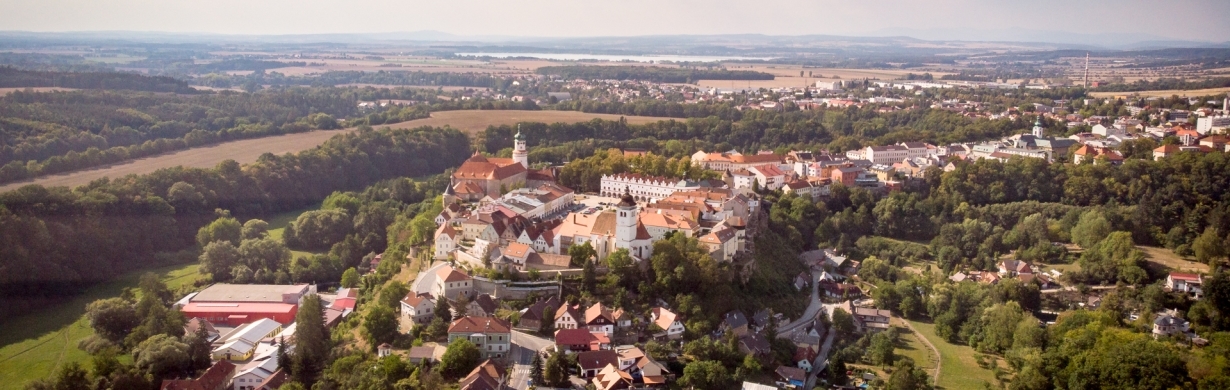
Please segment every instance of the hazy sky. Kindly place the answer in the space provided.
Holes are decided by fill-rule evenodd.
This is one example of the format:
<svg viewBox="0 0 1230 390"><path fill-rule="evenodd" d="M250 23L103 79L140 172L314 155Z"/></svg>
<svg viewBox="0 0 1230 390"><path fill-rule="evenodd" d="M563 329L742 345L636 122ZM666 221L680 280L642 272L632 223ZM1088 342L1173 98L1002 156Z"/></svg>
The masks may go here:
<svg viewBox="0 0 1230 390"><path fill-rule="evenodd" d="M825 34L840 35L867 35L906 34L928 39L1000 39L1030 36L1021 29L1107 35L1126 33L1172 39L1230 42L1230 3L1225 0L1100 0L881 0L875 1L831 0L678 0L449 0L437 1L387 0L0 0L0 30L45 31L143 31L242 34L285 34L399 32L433 30L462 35L555 36L623 36L632 35L754 33L781 35Z"/></svg>

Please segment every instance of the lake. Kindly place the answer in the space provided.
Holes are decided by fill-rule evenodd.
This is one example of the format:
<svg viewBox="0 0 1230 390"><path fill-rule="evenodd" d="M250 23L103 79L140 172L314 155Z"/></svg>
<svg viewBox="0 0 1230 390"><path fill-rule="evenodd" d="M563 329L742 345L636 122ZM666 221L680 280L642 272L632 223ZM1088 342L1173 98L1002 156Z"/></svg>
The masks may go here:
<svg viewBox="0 0 1230 390"><path fill-rule="evenodd" d="M518 57L565 61L593 60L619 62L627 61L640 62L711 62L745 60L771 60L772 58L763 58L728 56L691 56L669 55L612 55L568 53L455 53L455 55L464 56L502 58L514 58Z"/></svg>

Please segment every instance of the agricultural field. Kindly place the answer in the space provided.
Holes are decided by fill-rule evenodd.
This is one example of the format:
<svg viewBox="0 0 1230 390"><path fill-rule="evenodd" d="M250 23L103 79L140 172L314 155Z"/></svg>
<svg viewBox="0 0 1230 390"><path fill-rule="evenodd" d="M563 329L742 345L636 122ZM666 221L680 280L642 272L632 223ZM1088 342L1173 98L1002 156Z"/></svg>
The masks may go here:
<svg viewBox="0 0 1230 390"><path fill-rule="evenodd" d="M11 390L20 389L29 381L49 376L60 365L72 362L80 363L88 370L90 358L88 354L77 347L79 341L92 335L93 331L84 315L86 305L95 300L119 296L125 289L136 288L140 275L146 272L158 273L172 290L184 285L191 285L198 276L198 264L192 263L132 272L102 284L91 287L84 293L61 303L48 306L42 310L6 319L0 323L0 390Z"/></svg>
<svg viewBox="0 0 1230 390"><path fill-rule="evenodd" d="M1225 87L1221 88L1216 88L1192 90L1158 90L1130 92L1091 92L1090 95L1099 98L1105 98L1119 96L1125 96L1138 95L1144 97L1169 97L1173 96L1188 97L1205 96L1221 94L1230 92L1230 87Z"/></svg>
<svg viewBox="0 0 1230 390"><path fill-rule="evenodd" d="M977 362L975 356L980 354L968 346L950 344L936 334L934 324L915 321L908 321L919 335L929 340L938 349L940 356L941 375L938 381L938 388L949 390L976 390L984 388L984 382L995 386L996 380L991 370L980 367Z"/></svg>
<svg viewBox="0 0 1230 390"><path fill-rule="evenodd" d="M704 88L765 88L798 87L806 85L813 85L817 81L851 80L858 79L894 80L899 79L910 73L918 74L930 73L936 78L949 73L929 71L921 69L901 70L855 69L803 67L799 65L747 65L730 63L725 65L728 70L748 70L769 73L775 76L775 80L735 80L697 80L697 85ZM812 77L799 77L799 71L812 72Z"/></svg>
<svg viewBox="0 0 1230 390"><path fill-rule="evenodd" d="M409 128L424 126L432 126L441 127L447 125L466 133L472 135L484 130L489 126L512 125L521 122L531 122L554 123L560 122L571 123L587 121L592 119L617 120L622 116L630 124L644 124L667 120L672 118L586 113L575 111L527 111L505 110L468 110L464 111L445 111L432 113L430 118L426 118L386 125L376 127Z"/></svg>
<svg viewBox="0 0 1230 390"><path fill-rule="evenodd" d="M210 168L227 159L232 159L242 164L253 163L262 153L273 153L279 155L313 148L336 135L348 132L354 129L317 131L235 141L178 151L92 169L52 175L0 185L0 192L13 190L29 184L37 184L45 186L79 186L104 177L118 178L131 174L147 174L163 168L182 166L198 168ZM425 126L451 126L469 134L474 134L490 126L511 125L521 122L580 122L598 118L617 121L621 115L584 113L573 111L561 111L468 110L432 113L432 117L377 127L406 128ZM650 123L670 118L625 116L629 124Z"/></svg>
<svg viewBox="0 0 1230 390"><path fill-rule="evenodd" d="M1155 247L1141 246L1136 247L1144 252L1146 260L1149 264L1149 267L1159 271L1170 270L1181 272L1195 272L1207 274L1210 272L1209 266L1203 263L1197 262L1189 258L1184 258L1176 254L1170 249Z"/></svg>

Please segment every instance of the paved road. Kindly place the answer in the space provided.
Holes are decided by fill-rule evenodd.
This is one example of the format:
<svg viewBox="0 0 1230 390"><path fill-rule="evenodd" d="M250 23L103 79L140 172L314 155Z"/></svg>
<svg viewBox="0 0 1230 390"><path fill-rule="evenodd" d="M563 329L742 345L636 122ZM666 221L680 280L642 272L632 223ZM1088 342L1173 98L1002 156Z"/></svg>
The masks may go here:
<svg viewBox="0 0 1230 390"><path fill-rule="evenodd" d="M510 379L510 385L519 390L523 390L528 388L527 383L530 377L531 365L534 353L554 345L553 341L518 331L512 330L512 350L510 354L510 359L513 364L513 372Z"/></svg>
<svg viewBox="0 0 1230 390"><path fill-rule="evenodd" d="M836 332L831 329L827 332L828 334L814 363L812 372L809 374L806 385L803 389L810 389L814 388L816 381L819 372L823 371L827 366L829 353L834 340Z"/></svg>
<svg viewBox="0 0 1230 390"><path fill-rule="evenodd" d="M811 300L806 310L799 318L792 322L784 325L779 326L779 333L786 333L810 324L816 317L822 307L824 306L820 300L818 283L816 283L823 271L821 270L812 270L811 284L812 288L811 296Z"/></svg>
<svg viewBox="0 0 1230 390"><path fill-rule="evenodd" d="M448 266L448 262L438 262L438 263L419 273L411 287L413 292L420 293L428 293L432 292L432 288L436 280L436 273L440 268Z"/></svg>

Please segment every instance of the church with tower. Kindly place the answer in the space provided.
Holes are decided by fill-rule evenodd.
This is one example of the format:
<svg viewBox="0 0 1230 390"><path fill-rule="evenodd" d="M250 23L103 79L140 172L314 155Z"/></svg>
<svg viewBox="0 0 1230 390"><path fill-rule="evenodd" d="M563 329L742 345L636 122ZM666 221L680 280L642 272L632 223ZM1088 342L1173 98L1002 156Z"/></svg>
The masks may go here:
<svg viewBox="0 0 1230 390"><path fill-rule="evenodd" d="M504 193L516 189L526 187L535 188L543 184L555 183L555 175L551 169L535 170L529 169L528 153L525 135L519 129L514 138L514 149L511 158L486 157L477 151L458 168L452 175L449 187L444 195L460 200L470 202L480 201L485 198L497 199Z"/></svg>

